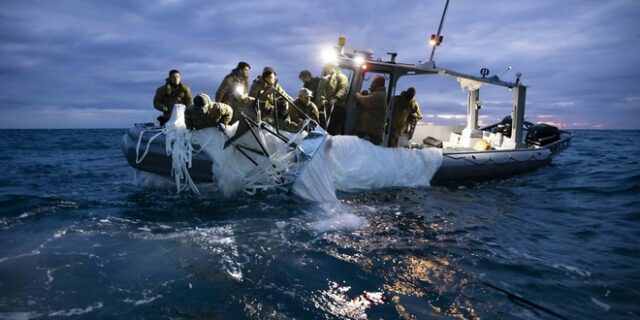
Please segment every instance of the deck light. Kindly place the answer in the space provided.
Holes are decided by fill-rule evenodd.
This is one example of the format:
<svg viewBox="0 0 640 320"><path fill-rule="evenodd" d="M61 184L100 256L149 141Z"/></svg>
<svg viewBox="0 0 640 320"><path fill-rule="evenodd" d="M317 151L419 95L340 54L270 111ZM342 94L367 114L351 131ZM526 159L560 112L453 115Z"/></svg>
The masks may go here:
<svg viewBox="0 0 640 320"><path fill-rule="evenodd" d="M244 93L244 86L239 84L235 88L235 93L240 96L242 96Z"/></svg>
<svg viewBox="0 0 640 320"><path fill-rule="evenodd" d="M344 36L340 36L338 39L338 46L343 47L345 46L346 42L346 38Z"/></svg>
<svg viewBox="0 0 640 320"><path fill-rule="evenodd" d="M333 63L337 62L337 52L332 48L327 48L322 51L322 59L325 64L328 63Z"/></svg>
<svg viewBox="0 0 640 320"><path fill-rule="evenodd" d="M432 47L434 46L438 46L442 43L443 39L443 36L441 35L432 34L429 42Z"/></svg>
<svg viewBox="0 0 640 320"><path fill-rule="evenodd" d="M354 57L354 62L357 63L355 64L359 66L363 64L364 64L365 60L363 56L362 56L359 55Z"/></svg>

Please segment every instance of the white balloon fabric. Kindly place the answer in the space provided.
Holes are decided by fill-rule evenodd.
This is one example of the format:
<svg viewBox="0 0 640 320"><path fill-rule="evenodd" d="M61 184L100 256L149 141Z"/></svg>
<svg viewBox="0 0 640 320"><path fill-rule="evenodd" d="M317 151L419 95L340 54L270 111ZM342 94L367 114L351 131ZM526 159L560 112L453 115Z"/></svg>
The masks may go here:
<svg viewBox="0 0 640 320"><path fill-rule="evenodd" d="M416 149L380 147L354 136L328 136L324 143L317 151L311 160L299 166L297 151L273 135L263 130L257 130L257 136L269 153L269 157L251 154L255 164L239 151L234 145L224 148L225 142L236 133L238 122L224 128L207 128L191 131L184 125L184 106L176 105L171 120L165 128L167 154L173 157L173 173L179 191L189 186L196 194L198 191L188 174L193 152L204 152L213 162L213 180L226 196L242 191L252 194L259 190L282 189L281 183L285 173L300 169L299 174L291 189L297 196L307 200L321 202L337 202L336 190L353 191L392 187L423 187L430 186L430 181L442 162L442 151L436 148ZM247 132L233 143L257 150L262 149L251 133ZM288 135L298 142L304 138L304 134L296 135ZM201 150L195 150L194 145L199 145Z"/></svg>
<svg viewBox="0 0 640 320"><path fill-rule="evenodd" d="M296 195L308 200L321 202L338 201L334 190L353 191L393 187L423 187L430 186L430 181L442 162L442 154L440 149L434 148L423 149L389 148L377 146L367 141L354 136L330 136L324 145L306 166L294 184L293 191Z"/></svg>

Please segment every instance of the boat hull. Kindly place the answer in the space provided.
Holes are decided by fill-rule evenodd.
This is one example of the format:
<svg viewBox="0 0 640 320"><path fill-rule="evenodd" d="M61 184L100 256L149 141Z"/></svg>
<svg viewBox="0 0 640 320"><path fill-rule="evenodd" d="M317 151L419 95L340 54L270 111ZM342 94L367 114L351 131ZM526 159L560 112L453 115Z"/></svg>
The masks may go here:
<svg viewBox="0 0 640 320"><path fill-rule="evenodd" d="M554 157L569 146L571 139L571 135L566 135L559 140L543 147L511 150L470 151L464 152L443 152L443 162L432 179L432 184L445 184L455 182L489 180L529 172L535 170L550 163ZM137 124L122 137L122 151L129 164L136 169L170 177L171 171L171 157L166 154L164 135L160 135L148 144L158 128L150 123L145 124ZM197 182L213 182L212 162L203 152L193 156L192 165L189 171L193 180ZM149 144L147 154L142 161L138 161L146 149ZM140 141L140 146L138 149L138 141Z"/></svg>
<svg viewBox="0 0 640 320"><path fill-rule="evenodd" d="M443 152L443 161L441 166L432 179L432 184L440 184L453 182L470 181L479 181L505 177L532 171L549 164L555 156L570 146L571 136L567 135L561 139L544 147L510 150L498 150L463 152Z"/></svg>
<svg viewBox="0 0 640 320"><path fill-rule="evenodd" d="M161 134L149 143L149 141L157 132L157 128L151 123L137 124L128 130L123 137L121 144L123 155L131 166L136 169L170 177L172 170L172 158L166 154L165 140L165 136ZM192 179L197 182L213 182L212 163L207 155L203 153L199 153L193 155L192 162L192 167L188 169ZM148 151L144 158L143 154L147 148L148 143ZM138 141L140 141L140 148L138 148ZM143 157L142 161L136 160Z"/></svg>

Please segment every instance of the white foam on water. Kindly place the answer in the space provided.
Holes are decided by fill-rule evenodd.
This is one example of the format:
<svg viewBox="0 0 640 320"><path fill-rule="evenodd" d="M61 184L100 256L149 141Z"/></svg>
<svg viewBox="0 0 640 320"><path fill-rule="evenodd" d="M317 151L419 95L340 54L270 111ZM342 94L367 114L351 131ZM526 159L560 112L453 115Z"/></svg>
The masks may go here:
<svg viewBox="0 0 640 320"><path fill-rule="evenodd" d="M243 281L242 263L240 261L244 258L240 255L240 251L235 238L233 225L226 225L224 226L191 228L168 233L163 233L157 234L150 230L137 229L143 233L135 234L133 236L140 239L149 240L171 240L178 241L182 243L191 243L200 248L218 257L218 262L222 270L226 272L231 278L239 282Z"/></svg>
<svg viewBox="0 0 640 320"><path fill-rule="evenodd" d="M339 203L327 203L321 205L321 211L313 213L313 218L315 221L309 223L308 225L310 229L317 232L321 232L345 230L356 230L366 226L368 222L366 218L357 215L353 212L356 208Z"/></svg>
<svg viewBox="0 0 640 320"><path fill-rule="evenodd" d="M591 276L591 272L572 266L561 264L553 264L553 266L552 267L557 269L562 270L579 275L585 277L589 277Z"/></svg>
<svg viewBox="0 0 640 320"><path fill-rule="evenodd" d="M168 191L175 190L175 182L171 179L165 176L149 172L134 169L134 184L137 186L150 189Z"/></svg>
<svg viewBox="0 0 640 320"><path fill-rule="evenodd" d="M362 226L366 224L367 220L354 214L348 213L331 217L310 223L310 228L316 231L321 232L341 230L350 229L358 229Z"/></svg>
<svg viewBox="0 0 640 320"><path fill-rule="evenodd" d="M53 275L53 273L60 269L65 268L71 267L71 265L69 264L65 264L65 265L57 267L58 268L47 268L46 272L47 280L45 283L45 285L50 285L55 279Z"/></svg>
<svg viewBox="0 0 640 320"><path fill-rule="evenodd" d="M86 314L91 312L96 309L102 308L104 303L100 302L91 305L85 308L75 308L68 310L63 310L50 312L49 315L50 317L59 316L74 316Z"/></svg>
<svg viewBox="0 0 640 320"><path fill-rule="evenodd" d="M42 314L34 312L0 312L0 319L5 320L27 320L40 317L42 316Z"/></svg>
<svg viewBox="0 0 640 320"><path fill-rule="evenodd" d="M603 302L600 301L594 297L591 297L591 301L595 304L603 309L603 310L608 311L609 311L611 307L607 304Z"/></svg>
<svg viewBox="0 0 640 320"><path fill-rule="evenodd" d="M351 288L350 286L342 286L335 282L329 280L329 289L321 291L311 299L316 307L338 318L359 319L368 319L366 311L373 306L379 305L384 303L383 296L384 292L369 292L365 291L361 294L351 297L347 295Z"/></svg>
<svg viewBox="0 0 640 320"><path fill-rule="evenodd" d="M150 303L162 297L160 294L152 296L151 295L152 292L149 290L144 290L142 293L142 299L140 299L136 300L127 298L123 300L123 302L128 303L130 303L136 305L136 306Z"/></svg>
<svg viewBox="0 0 640 320"><path fill-rule="evenodd" d="M40 254L40 251L38 250L32 250L31 252L27 253L25 253L14 256L0 258L0 263L3 263L7 261L18 259L25 257L32 256Z"/></svg>

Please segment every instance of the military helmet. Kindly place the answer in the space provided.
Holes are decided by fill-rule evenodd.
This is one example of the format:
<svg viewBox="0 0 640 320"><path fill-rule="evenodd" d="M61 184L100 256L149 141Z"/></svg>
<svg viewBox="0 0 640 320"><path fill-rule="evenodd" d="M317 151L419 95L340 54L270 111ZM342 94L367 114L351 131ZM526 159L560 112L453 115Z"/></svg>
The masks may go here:
<svg viewBox="0 0 640 320"><path fill-rule="evenodd" d="M201 93L199 94L193 99L194 105L195 106L200 108L204 108L208 107L211 103L210 97L207 94Z"/></svg>

